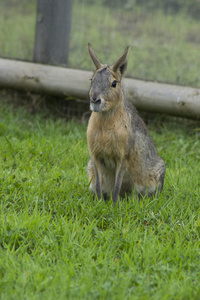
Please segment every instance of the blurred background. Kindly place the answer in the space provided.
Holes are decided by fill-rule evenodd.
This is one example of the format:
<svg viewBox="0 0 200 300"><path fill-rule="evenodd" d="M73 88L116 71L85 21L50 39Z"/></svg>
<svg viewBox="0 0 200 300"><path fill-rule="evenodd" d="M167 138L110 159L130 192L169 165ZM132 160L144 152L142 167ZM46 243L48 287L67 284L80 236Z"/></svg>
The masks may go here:
<svg viewBox="0 0 200 300"><path fill-rule="evenodd" d="M87 44L89 41L103 63L112 64L124 50L127 45L131 46L127 76L140 79L184 85L196 87L200 87L200 76L199 72L200 54L200 0L101 0L97 1L87 0L72 0L71 22L71 26L67 67L72 68L88 70L92 70L93 66L87 52ZM26 60L32 61L34 54L35 32L37 15L37 0L0 0L0 56L8 58Z"/></svg>

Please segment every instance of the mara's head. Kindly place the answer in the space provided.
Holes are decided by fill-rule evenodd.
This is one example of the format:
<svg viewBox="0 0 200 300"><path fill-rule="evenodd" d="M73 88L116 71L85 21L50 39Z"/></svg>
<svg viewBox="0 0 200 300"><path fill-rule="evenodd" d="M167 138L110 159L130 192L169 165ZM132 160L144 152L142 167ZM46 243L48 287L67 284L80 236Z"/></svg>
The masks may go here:
<svg viewBox="0 0 200 300"><path fill-rule="evenodd" d="M93 76L91 80L91 85L89 93L90 101L90 109L95 112L103 112L108 111L112 109L118 105L123 100L121 80L124 75L127 68L127 58L129 46L114 64L113 66L109 66L101 63L89 44L88 45L88 50L91 58L96 68Z"/></svg>

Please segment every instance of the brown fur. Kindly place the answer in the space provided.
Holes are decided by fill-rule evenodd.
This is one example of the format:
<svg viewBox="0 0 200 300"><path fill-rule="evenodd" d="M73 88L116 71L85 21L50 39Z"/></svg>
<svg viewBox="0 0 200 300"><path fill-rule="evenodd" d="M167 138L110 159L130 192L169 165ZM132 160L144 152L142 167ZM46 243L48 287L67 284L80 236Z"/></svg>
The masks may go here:
<svg viewBox="0 0 200 300"><path fill-rule="evenodd" d="M126 195L131 194L134 188L138 196L153 195L157 192L161 192L163 186L165 173L165 166L163 161L159 156L152 140L144 123L138 115L136 110L130 103L126 102L124 98L121 80L125 73L127 65L127 61L128 47L113 66L102 65L94 52L88 44L89 53L96 68L89 93L92 113L88 124L87 135L88 147L90 155L90 160L88 164L88 175L92 192L99 198L103 194L107 199L112 195L114 204L116 204L119 194L121 198Z"/></svg>

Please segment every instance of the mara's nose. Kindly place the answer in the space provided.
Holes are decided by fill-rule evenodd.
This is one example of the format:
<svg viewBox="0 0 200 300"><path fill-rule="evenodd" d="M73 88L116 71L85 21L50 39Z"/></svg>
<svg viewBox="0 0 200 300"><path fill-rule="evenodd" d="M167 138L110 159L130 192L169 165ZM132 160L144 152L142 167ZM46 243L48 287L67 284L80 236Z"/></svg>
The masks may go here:
<svg viewBox="0 0 200 300"><path fill-rule="evenodd" d="M97 104L101 102L101 99L100 98L95 96L96 95L93 95L90 100L92 103L96 103Z"/></svg>

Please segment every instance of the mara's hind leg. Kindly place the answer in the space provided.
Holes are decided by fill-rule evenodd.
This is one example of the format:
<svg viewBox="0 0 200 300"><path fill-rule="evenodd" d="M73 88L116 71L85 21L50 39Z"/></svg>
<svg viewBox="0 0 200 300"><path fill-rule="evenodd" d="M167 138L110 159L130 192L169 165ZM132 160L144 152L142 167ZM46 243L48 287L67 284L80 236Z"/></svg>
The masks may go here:
<svg viewBox="0 0 200 300"><path fill-rule="evenodd" d="M161 192L163 188L164 183L165 171L165 167L163 160L161 165L160 163L159 166L156 171L154 176L151 177L153 177L152 184L148 187L149 191L148 192L148 196L155 196L156 194L157 198Z"/></svg>
<svg viewBox="0 0 200 300"><path fill-rule="evenodd" d="M165 173L165 165L163 161L163 164L160 169L160 173L159 184L159 193L162 191L164 183Z"/></svg>
<svg viewBox="0 0 200 300"><path fill-rule="evenodd" d="M147 185L148 191L148 197L158 196L156 197L158 197L161 192L163 188L164 183L165 171L165 165L163 161L161 160L154 171L153 174L150 175L149 180L149 184Z"/></svg>

